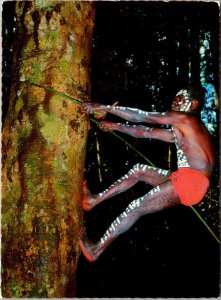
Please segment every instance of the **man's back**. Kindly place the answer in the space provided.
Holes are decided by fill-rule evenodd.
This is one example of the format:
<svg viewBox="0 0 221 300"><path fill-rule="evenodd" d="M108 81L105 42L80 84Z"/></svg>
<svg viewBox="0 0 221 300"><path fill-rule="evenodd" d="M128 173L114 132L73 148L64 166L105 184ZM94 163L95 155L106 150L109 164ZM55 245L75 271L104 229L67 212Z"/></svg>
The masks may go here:
<svg viewBox="0 0 221 300"><path fill-rule="evenodd" d="M214 151L210 135L207 129L197 117L191 114L186 113L184 118L179 122L173 125L174 132L177 138L178 146L179 149L182 149L186 157L191 168L197 169L202 173L208 177L210 177L212 172L215 161Z"/></svg>

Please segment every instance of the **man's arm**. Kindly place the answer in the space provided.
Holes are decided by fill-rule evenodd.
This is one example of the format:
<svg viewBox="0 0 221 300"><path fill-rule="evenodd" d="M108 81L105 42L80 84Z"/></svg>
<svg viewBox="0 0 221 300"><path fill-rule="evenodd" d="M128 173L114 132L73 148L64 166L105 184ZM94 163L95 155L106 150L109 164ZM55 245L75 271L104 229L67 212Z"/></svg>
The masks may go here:
<svg viewBox="0 0 221 300"><path fill-rule="evenodd" d="M131 122L137 122L157 124L171 124L171 125L175 124L182 115L181 113L177 114L178 113L164 112L166 113L152 112L148 112L135 108L126 107L120 106L116 106L112 107L109 105L105 105L97 103L89 102L87 102L83 104L83 108L87 113L91 114L95 112L101 111L110 113Z"/></svg>
<svg viewBox="0 0 221 300"><path fill-rule="evenodd" d="M117 131L125 133L137 138L144 138L155 139L167 142L174 143L174 136L172 131L170 130L154 128L147 127L140 125L128 125L119 123L107 122L101 122L99 127L103 130Z"/></svg>

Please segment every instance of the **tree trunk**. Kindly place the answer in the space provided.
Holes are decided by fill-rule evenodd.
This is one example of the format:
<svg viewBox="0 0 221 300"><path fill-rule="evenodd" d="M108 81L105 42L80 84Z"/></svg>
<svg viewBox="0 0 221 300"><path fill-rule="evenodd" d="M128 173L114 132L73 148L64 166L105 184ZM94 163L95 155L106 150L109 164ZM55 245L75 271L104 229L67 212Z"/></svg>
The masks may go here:
<svg viewBox="0 0 221 300"><path fill-rule="evenodd" d="M55 297L59 298L75 296L76 286L75 279L78 260L80 252L77 242L79 229L81 225L83 216L81 202L83 177L88 127L88 121L78 104L39 87L28 84L30 82L40 85L46 86L82 100L90 99L90 62L91 56L92 34L94 23L94 2L75 1L35 1L17 1L16 5L17 23L17 49L15 59L15 66L12 76L13 80L9 108L2 135L2 297L31 297L40 298Z"/></svg>

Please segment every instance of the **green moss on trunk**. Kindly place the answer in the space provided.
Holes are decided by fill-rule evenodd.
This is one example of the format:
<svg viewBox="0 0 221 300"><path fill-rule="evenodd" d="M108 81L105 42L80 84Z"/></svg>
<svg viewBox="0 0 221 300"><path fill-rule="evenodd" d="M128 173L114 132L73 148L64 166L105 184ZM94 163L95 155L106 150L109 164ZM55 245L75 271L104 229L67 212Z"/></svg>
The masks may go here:
<svg viewBox="0 0 221 300"><path fill-rule="evenodd" d="M74 296L76 288L75 277L80 250L77 243L78 234L83 215L81 203L82 193L82 185L88 127L87 119L81 111L78 104L66 101L60 97L37 87L26 84L19 84L19 81L31 82L47 86L66 94L83 100L90 98L90 55L94 17L94 4L90 2L48 1L17 2L18 35L17 39L20 56L17 83L12 86L12 96L8 113L4 126L2 138L3 149L2 172L2 296L19 298L30 297L43 298L54 297L61 298ZM88 64L82 65L83 57Z"/></svg>

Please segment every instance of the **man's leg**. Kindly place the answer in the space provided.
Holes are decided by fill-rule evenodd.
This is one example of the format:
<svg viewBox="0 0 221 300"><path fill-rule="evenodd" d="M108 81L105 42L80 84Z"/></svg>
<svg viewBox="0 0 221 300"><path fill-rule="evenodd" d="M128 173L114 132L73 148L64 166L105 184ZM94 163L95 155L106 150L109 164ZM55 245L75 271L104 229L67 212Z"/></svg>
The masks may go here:
<svg viewBox="0 0 221 300"><path fill-rule="evenodd" d="M107 230L102 237L98 242L94 244L89 241L84 231L80 238L79 242L81 249L87 259L91 262L95 261L111 242L115 239L121 234L130 229L133 224L143 215L153 213L170 207L180 203L179 197L172 184L171 179L157 186L149 192L146 195L131 202L123 213L117 217Z"/></svg>
<svg viewBox="0 0 221 300"><path fill-rule="evenodd" d="M141 164L136 164L129 172L118 180L108 188L102 192L97 195L92 195L87 187L86 182L84 182L83 189L84 194L83 203L83 209L88 211L101 202L107 199L127 190L133 186L139 181L142 181L151 185L154 186L158 185L167 180L171 174L170 171L152 167L147 165Z"/></svg>

